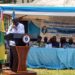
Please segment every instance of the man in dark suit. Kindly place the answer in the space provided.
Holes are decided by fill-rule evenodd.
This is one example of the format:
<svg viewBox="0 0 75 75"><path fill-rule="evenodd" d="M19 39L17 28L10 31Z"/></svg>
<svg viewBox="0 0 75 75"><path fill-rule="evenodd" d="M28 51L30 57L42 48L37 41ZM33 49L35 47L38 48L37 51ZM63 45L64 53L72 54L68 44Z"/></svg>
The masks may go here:
<svg viewBox="0 0 75 75"><path fill-rule="evenodd" d="M42 31L43 34L47 33L47 27L45 26L43 26Z"/></svg>

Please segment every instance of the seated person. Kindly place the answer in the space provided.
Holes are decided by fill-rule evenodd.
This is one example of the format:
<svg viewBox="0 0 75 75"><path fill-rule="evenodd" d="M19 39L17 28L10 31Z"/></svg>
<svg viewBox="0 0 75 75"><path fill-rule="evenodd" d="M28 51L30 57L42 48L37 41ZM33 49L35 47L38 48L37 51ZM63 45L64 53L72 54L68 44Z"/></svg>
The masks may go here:
<svg viewBox="0 0 75 75"><path fill-rule="evenodd" d="M43 47L44 45L44 43L42 41L42 37L39 35L38 34L37 41L33 43L33 46L35 47L39 46L37 47Z"/></svg>
<svg viewBox="0 0 75 75"><path fill-rule="evenodd" d="M53 36L50 40L51 44L52 42L52 47L59 48L59 42L57 42L56 37L57 36Z"/></svg>
<svg viewBox="0 0 75 75"><path fill-rule="evenodd" d="M60 40L60 47L64 48L65 46L66 48L67 44L66 37L61 37Z"/></svg>
<svg viewBox="0 0 75 75"><path fill-rule="evenodd" d="M48 48L52 48L52 45L51 40L50 38L49 42L46 43L45 47Z"/></svg>
<svg viewBox="0 0 75 75"><path fill-rule="evenodd" d="M39 47L42 47L44 43L42 42L42 38L43 37L39 36L37 38L37 43Z"/></svg>
<svg viewBox="0 0 75 75"><path fill-rule="evenodd" d="M68 43L68 47L70 48L74 48L75 46L72 38L69 38Z"/></svg>
<svg viewBox="0 0 75 75"><path fill-rule="evenodd" d="M44 43L47 44L48 42L48 38L46 37L44 37Z"/></svg>

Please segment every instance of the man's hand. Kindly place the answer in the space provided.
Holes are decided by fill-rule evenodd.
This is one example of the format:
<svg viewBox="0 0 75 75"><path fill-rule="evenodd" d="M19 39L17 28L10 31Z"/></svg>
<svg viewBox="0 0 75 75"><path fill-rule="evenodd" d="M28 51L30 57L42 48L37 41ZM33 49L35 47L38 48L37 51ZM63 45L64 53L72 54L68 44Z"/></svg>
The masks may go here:
<svg viewBox="0 0 75 75"><path fill-rule="evenodd" d="M12 28L16 28L15 24L14 26L13 24Z"/></svg>
<svg viewBox="0 0 75 75"><path fill-rule="evenodd" d="M16 30L17 30L17 27L14 25L11 27Z"/></svg>

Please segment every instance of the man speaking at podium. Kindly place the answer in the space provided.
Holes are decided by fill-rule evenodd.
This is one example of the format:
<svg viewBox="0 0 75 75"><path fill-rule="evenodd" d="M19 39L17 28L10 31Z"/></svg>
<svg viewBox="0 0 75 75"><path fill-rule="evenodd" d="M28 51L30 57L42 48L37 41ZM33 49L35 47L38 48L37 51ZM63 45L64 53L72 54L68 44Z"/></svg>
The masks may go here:
<svg viewBox="0 0 75 75"><path fill-rule="evenodd" d="M24 34L25 33L24 26L22 23L19 23L18 19L14 19L12 20L13 24L9 26L9 28L7 32L7 34L12 33L17 33Z"/></svg>
<svg viewBox="0 0 75 75"><path fill-rule="evenodd" d="M9 26L8 31L7 30L6 35L11 34L9 33L18 34L24 34L25 32L24 25L18 21L19 20L15 18L15 19L12 20L13 23ZM10 41L9 44L11 45L15 45L15 42L14 41Z"/></svg>
<svg viewBox="0 0 75 75"><path fill-rule="evenodd" d="M6 34L7 35L11 33L16 34L24 34L25 32L24 25L17 20L19 19L14 19L12 20L13 24L9 26L8 30ZM9 40L11 41L9 41L10 51L10 67L12 70L13 57L13 52L12 47L16 45L17 44L15 43L20 44L20 42L16 40L16 41Z"/></svg>

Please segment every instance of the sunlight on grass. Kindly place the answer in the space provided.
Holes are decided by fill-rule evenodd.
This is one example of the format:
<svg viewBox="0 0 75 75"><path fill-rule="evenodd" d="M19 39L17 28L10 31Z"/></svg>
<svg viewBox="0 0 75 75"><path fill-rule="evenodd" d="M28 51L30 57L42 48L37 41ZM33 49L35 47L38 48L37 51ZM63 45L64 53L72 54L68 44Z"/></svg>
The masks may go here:
<svg viewBox="0 0 75 75"><path fill-rule="evenodd" d="M41 69L32 69L28 68L28 70L34 71L37 72L37 75L75 75L75 70L53 70Z"/></svg>

